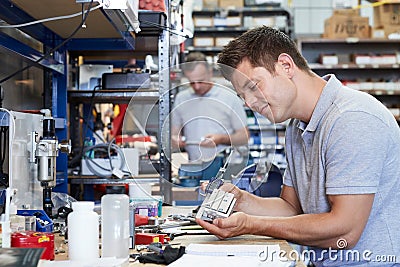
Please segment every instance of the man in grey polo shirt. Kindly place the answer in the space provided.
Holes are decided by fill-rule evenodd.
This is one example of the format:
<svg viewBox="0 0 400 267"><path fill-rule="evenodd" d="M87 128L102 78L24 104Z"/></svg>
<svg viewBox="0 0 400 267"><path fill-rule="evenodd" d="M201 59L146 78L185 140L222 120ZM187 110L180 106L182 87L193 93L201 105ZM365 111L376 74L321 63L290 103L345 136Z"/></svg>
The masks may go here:
<svg viewBox="0 0 400 267"><path fill-rule="evenodd" d="M316 266L340 266L351 265L374 266L394 266L400 263L400 172L400 130L392 114L378 101L368 94L346 88L333 74L321 78L312 72L293 41L283 33L264 26L250 30L228 44L223 50L218 60L225 78L231 81L237 92L250 108L278 123L291 119L286 134L287 167L284 177L284 184L280 198L263 199L240 190L236 187L226 184L222 188L235 194L237 200L235 208L238 212L225 219L215 219L213 224L198 220L199 224L222 239L243 234L265 235L288 240L310 247L308 254Z"/></svg>
<svg viewBox="0 0 400 267"><path fill-rule="evenodd" d="M207 162L213 160L217 154L229 146L238 146L247 145L248 141L248 135L246 121L246 116L243 104L233 90L219 86L212 81L213 73L212 65L207 62L205 55L199 52L193 52L186 57L186 63L182 64L183 71L189 82L190 87L178 93L175 98L174 102L174 106L171 112L172 144L175 148L184 148L189 156L189 160L194 162L203 161Z"/></svg>

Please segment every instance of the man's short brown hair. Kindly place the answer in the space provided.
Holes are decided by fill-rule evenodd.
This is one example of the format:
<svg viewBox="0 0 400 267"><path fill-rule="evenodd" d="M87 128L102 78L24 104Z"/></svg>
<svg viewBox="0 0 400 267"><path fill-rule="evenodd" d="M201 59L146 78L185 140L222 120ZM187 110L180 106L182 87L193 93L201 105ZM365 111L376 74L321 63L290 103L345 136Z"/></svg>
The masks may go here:
<svg viewBox="0 0 400 267"><path fill-rule="evenodd" d="M192 52L187 55L185 59L185 64L182 65L182 69L184 72L187 71L191 71L199 64L204 64L208 70L211 67L207 60L206 55L200 52Z"/></svg>
<svg viewBox="0 0 400 267"><path fill-rule="evenodd" d="M265 67L271 74L275 74L275 64L277 61L280 54L285 53L291 56L294 62L299 69L309 72L311 71L305 59L299 51L294 41L284 33L276 29L265 26L261 26L248 31L228 43L219 55L218 62L221 72L226 79L230 80L233 71L245 58L249 60L250 64L254 67Z"/></svg>

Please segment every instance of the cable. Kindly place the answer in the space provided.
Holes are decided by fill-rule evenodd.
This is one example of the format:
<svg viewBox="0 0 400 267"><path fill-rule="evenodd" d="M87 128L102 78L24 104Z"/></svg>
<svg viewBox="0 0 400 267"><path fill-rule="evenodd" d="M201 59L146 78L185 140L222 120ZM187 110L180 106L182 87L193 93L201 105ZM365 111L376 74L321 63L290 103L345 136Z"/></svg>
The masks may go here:
<svg viewBox="0 0 400 267"><path fill-rule="evenodd" d="M43 19L25 23L13 25L0 25L0 28L17 28L24 27L46 22L58 20L63 19L67 19L76 17L82 15L83 12L79 12L69 15L60 16ZM89 11L84 11L84 13L91 12L100 8L104 6L104 4L99 4L99 5L93 8Z"/></svg>
<svg viewBox="0 0 400 267"><path fill-rule="evenodd" d="M173 34L183 37L188 38L192 38L187 34L182 34L179 32L175 32L176 29L156 23L149 21L144 20L140 20L140 23L144 23L149 25L154 26L160 29L166 30Z"/></svg>
<svg viewBox="0 0 400 267"><path fill-rule="evenodd" d="M356 9L358 9L371 7L375 7L380 6L385 4L390 3L390 1L384 0L381 1L367 4L356 5L351 8Z"/></svg>
<svg viewBox="0 0 400 267"><path fill-rule="evenodd" d="M104 137L99 135L88 123L84 117L80 116L79 115L79 119L82 119L83 123L85 123L86 126L87 124L88 129L92 131L92 133L102 141L105 142Z"/></svg>
<svg viewBox="0 0 400 267"><path fill-rule="evenodd" d="M52 49L51 49L46 53L38 59L32 63L33 62L28 63L28 65L23 68L20 69L9 75L1 80L0 81L0 85L11 78L33 66L33 64L39 63L41 61L63 46L70 40L71 40L74 35L81 29L85 22L92 7L93 1L94 0L91 0L91 1L83 19L79 26L62 42L58 45Z"/></svg>
<svg viewBox="0 0 400 267"><path fill-rule="evenodd" d="M113 172L112 161L111 150L114 150L120 158L121 160L119 168L122 171L125 166L126 164L126 159L122 150L119 146L111 142L108 144L100 144L84 148L83 153L86 155L87 152L93 152L93 153L97 151L105 152L107 153L111 169L108 169L103 166L102 166L97 163L91 158L83 158L86 162L88 168L93 174L97 176L102 177L112 176ZM111 173L102 173L97 170L91 165L92 163L96 166L102 170L110 172ZM127 173L128 172L124 171L123 172Z"/></svg>
<svg viewBox="0 0 400 267"><path fill-rule="evenodd" d="M108 157L110 160L109 159L110 169L112 170L114 169L113 166L111 158L111 144L112 146L115 139L114 137L109 143L109 145L107 147L107 151ZM122 169L121 167L120 169Z"/></svg>
<svg viewBox="0 0 400 267"><path fill-rule="evenodd" d="M100 87L102 86L98 85L93 88L91 97L90 99L89 112L87 116L88 116L86 120L84 120L85 124L85 126L82 132L82 140L84 140L89 126L87 122L88 121L92 111L94 103L94 99L97 87L98 88L102 88ZM79 154L77 155L69 161L69 166L72 166L74 163L82 158L84 148L84 144L82 143L81 149Z"/></svg>

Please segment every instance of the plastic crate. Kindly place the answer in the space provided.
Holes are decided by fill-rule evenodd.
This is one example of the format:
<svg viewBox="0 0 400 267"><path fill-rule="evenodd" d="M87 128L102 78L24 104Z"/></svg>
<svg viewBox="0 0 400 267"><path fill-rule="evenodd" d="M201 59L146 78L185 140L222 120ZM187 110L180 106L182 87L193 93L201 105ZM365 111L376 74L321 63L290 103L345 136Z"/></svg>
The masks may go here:
<svg viewBox="0 0 400 267"><path fill-rule="evenodd" d="M53 230L53 226L54 226L52 221L48 216L43 210L18 210L17 213L18 215L29 216L35 216L36 218L36 231L39 232L52 232Z"/></svg>

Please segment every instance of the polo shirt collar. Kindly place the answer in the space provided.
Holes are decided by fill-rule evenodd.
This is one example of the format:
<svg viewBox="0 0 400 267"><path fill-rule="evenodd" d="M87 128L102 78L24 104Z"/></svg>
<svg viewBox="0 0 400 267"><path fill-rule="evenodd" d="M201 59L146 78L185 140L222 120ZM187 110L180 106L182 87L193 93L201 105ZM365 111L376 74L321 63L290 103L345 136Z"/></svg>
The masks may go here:
<svg viewBox="0 0 400 267"><path fill-rule="evenodd" d="M218 89L213 86L207 93L201 96L196 95L194 90L191 86L189 89L191 93L193 96L202 97L206 97L217 96L218 92Z"/></svg>
<svg viewBox="0 0 400 267"><path fill-rule="evenodd" d="M329 74L322 77L328 82L323 89L316 106L312 114L310 121L307 126L304 122L300 122L298 126L300 129L308 131L312 131L312 132L316 130L321 120L325 113L329 110L331 105L333 104L337 94L342 85L340 81L336 77L334 74Z"/></svg>

